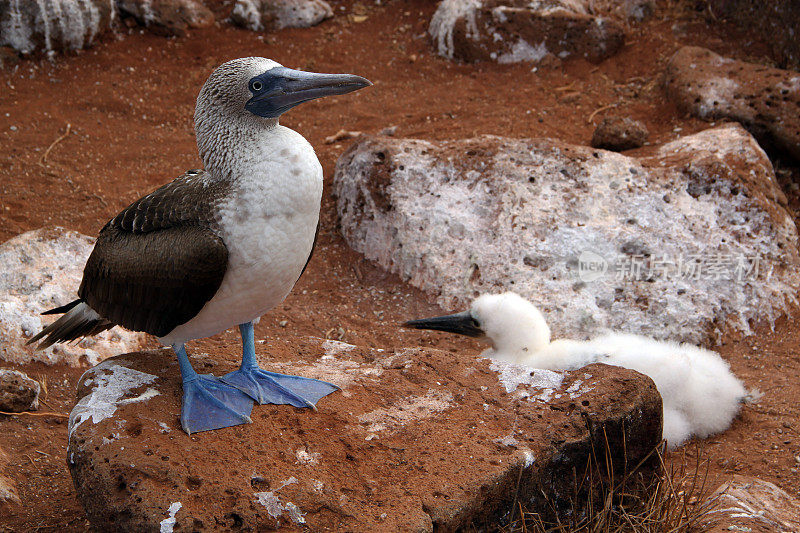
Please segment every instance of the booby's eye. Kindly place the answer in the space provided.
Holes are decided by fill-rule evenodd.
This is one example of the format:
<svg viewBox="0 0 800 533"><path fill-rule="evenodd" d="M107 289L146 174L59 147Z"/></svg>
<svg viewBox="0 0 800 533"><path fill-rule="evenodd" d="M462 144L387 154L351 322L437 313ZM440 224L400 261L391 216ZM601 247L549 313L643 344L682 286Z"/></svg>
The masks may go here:
<svg viewBox="0 0 800 533"><path fill-rule="evenodd" d="M259 81L253 81L251 85L251 89L255 92L259 91L263 88L263 84Z"/></svg>

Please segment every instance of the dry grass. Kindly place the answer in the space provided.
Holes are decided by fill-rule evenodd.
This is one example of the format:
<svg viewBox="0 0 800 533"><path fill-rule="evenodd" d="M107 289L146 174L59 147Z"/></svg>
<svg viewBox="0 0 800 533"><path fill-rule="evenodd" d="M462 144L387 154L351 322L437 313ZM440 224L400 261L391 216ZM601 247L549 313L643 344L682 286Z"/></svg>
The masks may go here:
<svg viewBox="0 0 800 533"><path fill-rule="evenodd" d="M44 403L46 401L48 394L48 382L46 374L40 374L36 376L36 378L40 385L40 401Z"/></svg>
<svg viewBox="0 0 800 533"><path fill-rule="evenodd" d="M709 463L698 449L691 460L684 452L681 461L675 461L668 467L663 460L664 443L650 453L657 456L660 467L655 480L646 485L637 474L644 461L625 474L621 480L608 479L603 472L614 472L607 450L600 462L594 453L589 460L580 486L576 486L574 491L576 495L589 490L588 505L585 512L566 519L558 519L554 522L546 522L538 513L527 510L518 502L511 523L499 530L504 533L565 533L569 532L610 533L628 532L639 533L669 533L691 531L708 511L713 502L707 497L711 491L707 484ZM565 509L559 509L557 515L565 516ZM581 509L579 505L573 505L572 509Z"/></svg>

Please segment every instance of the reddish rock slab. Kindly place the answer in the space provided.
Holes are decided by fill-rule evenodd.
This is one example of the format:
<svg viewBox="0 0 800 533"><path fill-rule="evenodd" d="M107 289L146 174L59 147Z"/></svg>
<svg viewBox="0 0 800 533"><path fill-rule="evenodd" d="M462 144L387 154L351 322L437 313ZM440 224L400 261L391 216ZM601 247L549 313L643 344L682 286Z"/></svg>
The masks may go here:
<svg viewBox="0 0 800 533"><path fill-rule="evenodd" d="M699 525L692 531L708 533L726 533L732 531L742 531L755 533L794 532L800 531L800 502L772 483L750 476L735 475L732 481L723 484L710 496L711 506Z"/></svg>
<svg viewBox="0 0 800 533"><path fill-rule="evenodd" d="M591 14L586 2L554 0L531 2L527 0L443 0L431 20L429 31L439 55L468 62L493 60L503 64L524 61L539 62L545 59L583 57L592 62L598 62L615 54L624 43L624 33L621 25L613 20Z"/></svg>
<svg viewBox="0 0 800 533"><path fill-rule="evenodd" d="M778 148L800 160L800 73L726 58L706 49L698 47L684 47L677 51L670 60L666 72L666 88L668 96L682 109L702 119L713 120L724 118L740 122L765 146Z"/></svg>
<svg viewBox="0 0 800 533"><path fill-rule="evenodd" d="M516 500L531 511L574 513L583 510L569 506L581 478L593 449L604 450L607 438L614 467L637 464L659 443L661 432L661 399L648 377L620 368L595 364L567 374L543 371L428 349L408 349L392 353L307 337L273 344L272 353L283 350L282 362L260 355L261 364L267 369L330 380L343 388L319 402L317 412L285 406L254 406L251 424L188 436L179 427L181 385L175 357L167 350L131 353L106 360L80 378L78 402L71 415L68 460L77 493L93 526L101 530L126 531L256 530L413 531L453 531L473 523L496 523L506 517ZM193 358L196 369L218 375L234 368L235 362ZM654 471L649 462L643 473L648 478Z"/></svg>

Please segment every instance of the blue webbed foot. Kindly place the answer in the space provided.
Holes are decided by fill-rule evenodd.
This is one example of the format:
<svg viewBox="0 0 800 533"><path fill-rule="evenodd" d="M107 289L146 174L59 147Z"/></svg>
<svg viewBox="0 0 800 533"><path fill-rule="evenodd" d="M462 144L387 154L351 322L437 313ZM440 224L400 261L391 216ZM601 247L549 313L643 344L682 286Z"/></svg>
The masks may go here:
<svg viewBox="0 0 800 533"><path fill-rule="evenodd" d="M298 407L309 407L316 410L315 405L319 399L340 389L335 385L324 381L298 376L288 375L267 371L257 367L244 367L219 378L224 382L244 392L260 404L288 404Z"/></svg>
<svg viewBox="0 0 800 533"><path fill-rule="evenodd" d="M183 382L183 403L181 413L181 424L185 432L189 434L198 432L223 428L252 422L250 415L253 405L253 400L241 391L224 383L219 379L209 374L200 375L196 374L194 378Z"/></svg>

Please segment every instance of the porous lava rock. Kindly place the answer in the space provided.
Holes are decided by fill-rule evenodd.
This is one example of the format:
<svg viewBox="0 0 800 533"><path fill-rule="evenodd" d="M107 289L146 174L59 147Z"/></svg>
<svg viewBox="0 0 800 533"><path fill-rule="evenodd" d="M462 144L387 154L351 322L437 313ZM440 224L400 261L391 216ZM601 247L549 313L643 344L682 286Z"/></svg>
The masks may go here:
<svg viewBox="0 0 800 533"><path fill-rule="evenodd" d="M184 35L189 28L201 28L211 26L215 21L213 13L203 4L194 0L118 0L118 6L120 11L133 17L140 23L155 33L166 35Z"/></svg>
<svg viewBox="0 0 800 533"><path fill-rule="evenodd" d="M429 31L439 54L445 57L468 62L493 60L503 64L524 61L539 62L546 58L583 57L593 62L598 62L615 54L624 43L624 33L621 25L613 20L592 14L586 3L578 0L547 0L535 2L524 0L442 0L431 21Z"/></svg>
<svg viewBox="0 0 800 533"><path fill-rule="evenodd" d="M776 148L791 154L796 160L800 158L800 73L726 58L706 49L698 47L684 47L677 51L669 61L666 71L666 88L668 96L683 110L705 120L730 119L742 123L764 146Z"/></svg>
<svg viewBox="0 0 800 533"><path fill-rule="evenodd" d="M588 3L591 12L618 19L624 21L630 21L641 22L650 18L655 14L657 5L655 0L596 0Z"/></svg>
<svg viewBox="0 0 800 533"><path fill-rule="evenodd" d="M127 531L259 530L318 531L451 531L476 523L503 521L516 501L532 512L582 512L591 482L583 476L593 450L604 455L608 439L609 461L620 477L623 465L636 465L659 443L661 434L661 400L650 378L626 369L594 364L573 372L556 373L429 349L408 349L391 352L313 338L284 339L271 345L272 358L258 353L264 369L326 379L343 389L320 400L317 411L274 405L253 406L253 423L189 436L179 428L181 383L175 358L169 350L132 353L109 359L87 372L80 380L77 403L70 416L68 461L78 495L93 526L100 530ZM218 363L202 356L193 358L196 369L220 375L236 367L234 361L221 356ZM652 482L655 465L648 461L638 475Z"/></svg>
<svg viewBox="0 0 800 533"><path fill-rule="evenodd" d="M273 31L285 28L301 28L314 26L333 16L333 11L329 4L323 0L237 0L231 15L231 20L238 25L254 31Z"/></svg>
<svg viewBox="0 0 800 533"><path fill-rule="evenodd" d="M737 124L731 123L652 148L646 156L632 157L549 139L513 139L490 136L443 142L363 136L337 161L333 185L342 232L348 244L367 258L436 297L439 304L448 309L466 308L474 297L485 292L517 291L542 309L556 337L584 338L607 329L695 343L710 341L727 327L749 334L751 321L771 320L794 307L800 282L797 230L769 160L754 138Z"/></svg>
<svg viewBox="0 0 800 533"><path fill-rule="evenodd" d="M30 411L38 409L38 400L41 388L39 382L31 378L24 373L19 371L7 369L0 369L0 411L9 412L19 412Z"/></svg>
<svg viewBox="0 0 800 533"><path fill-rule="evenodd" d="M800 531L800 502L774 484L755 477L736 474L731 481L722 484L709 498L710 504L705 515L692 531L707 533L726 533L732 531L742 531L761 533Z"/></svg>
<svg viewBox="0 0 800 533"><path fill-rule="evenodd" d="M26 232L0 244L0 359L9 363L20 364L36 361L52 364L64 363L74 366L86 363L93 364L107 357L138 349L146 339L142 333L130 332L117 327L74 344L60 344L35 353L32 346L25 346L25 342L56 317L52 316L41 317L42 312L65 304L76 299L84 266L93 246L94 239L76 232L56 227Z"/></svg>
<svg viewBox="0 0 800 533"><path fill-rule="evenodd" d="M640 121L635 120L629 117L623 117L614 116L610 117L605 117L595 129L591 142L592 147L616 151L622 151L642 147L647 140L649 133L645 125Z"/></svg>
<svg viewBox="0 0 800 533"><path fill-rule="evenodd" d="M76 50L90 46L101 33L109 29L116 18L116 0L86 0L82 1L70 0L2 0L0 4L0 46L8 46L22 53L44 52L50 55L62 50Z"/></svg>

